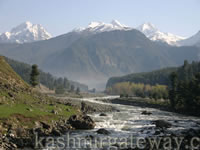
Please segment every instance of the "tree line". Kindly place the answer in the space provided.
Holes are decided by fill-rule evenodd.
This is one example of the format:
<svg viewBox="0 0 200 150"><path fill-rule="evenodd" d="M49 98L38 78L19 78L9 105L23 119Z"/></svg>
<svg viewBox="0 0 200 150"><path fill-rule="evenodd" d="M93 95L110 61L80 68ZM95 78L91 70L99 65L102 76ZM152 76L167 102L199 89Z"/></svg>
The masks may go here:
<svg viewBox="0 0 200 150"><path fill-rule="evenodd" d="M80 92L78 91L83 90L87 91L88 89L88 87L75 82L70 81L65 77L58 77L60 78L55 77L49 73L44 72L41 70L39 70L37 65L31 65L13 60L8 58L5 58L8 63L19 76L25 81L29 84L35 86L40 83L45 86L51 90L55 90L56 93L60 94L64 92L64 91L75 92Z"/></svg>
<svg viewBox="0 0 200 150"><path fill-rule="evenodd" d="M135 73L127 75L120 77L113 77L108 80L106 87L110 87L115 84L121 82L125 82L138 83L142 83L152 85L160 84L161 85L166 85L168 86L170 82L169 77L172 72L177 71L178 68L176 67L172 67L170 68L166 68L154 71L141 73Z"/></svg>
<svg viewBox="0 0 200 150"><path fill-rule="evenodd" d="M177 111L181 111L193 114L200 115L200 72L200 62L195 62L189 63L186 59L183 66L175 68L168 68L150 72L148 73L141 73L133 74L122 77L115 78L111 78L106 90L107 94L119 94L127 96L127 95L143 97L149 97L155 99L166 99L170 100L171 107ZM159 85L159 83L164 83L164 85Z"/></svg>
<svg viewBox="0 0 200 150"><path fill-rule="evenodd" d="M199 112L200 106L200 62L192 62L190 65L187 60L185 60L184 65L179 68L176 72L171 73L170 77L169 96L171 104L171 107L175 109L176 110L181 110L189 113L196 114L200 114Z"/></svg>
<svg viewBox="0 0 200 150"><path fill-rule="evenodd" d="M121 97L125 97L134 96L146 98L145 97L151 98L156 100L159 99L168 99L168 93L167 86L163 85L157 85L159 84L152 86L148 84L138 83L124 82L120 82L122 83L117 83L112 86L107 88L106 91L107 94L120 94Z"/></svg>

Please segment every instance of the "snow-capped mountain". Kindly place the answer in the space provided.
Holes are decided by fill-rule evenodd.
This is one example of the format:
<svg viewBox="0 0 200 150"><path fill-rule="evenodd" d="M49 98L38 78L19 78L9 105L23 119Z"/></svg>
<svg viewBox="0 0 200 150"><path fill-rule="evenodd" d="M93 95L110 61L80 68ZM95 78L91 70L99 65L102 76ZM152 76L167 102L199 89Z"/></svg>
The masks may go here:
<svg viewBox="0 0 200 150"><path fill-rule="evenodd" d="M131 30L132 28L120 23L119 21L115 20L114 19L111 23L97 22L91 22L87 27L83 28L79 28L72 30L75 32L91 32L96 33L109 31L118 30Z"/></svg>
<svg viewBox="0 0 200 150"><path fill-rule="evenodd" d="M178 45L183 46L190 46L195 45L200 46L200 30L199 32L192 36L184 40L178 42Z"/></svg>
<svg viewBox="0 0 200 150"><path fill-rule="evenodd" d="M150 40L157 41L165 42L169 44L170 45L177 45L177 42L186 39L183 37L179 36L169 33L162 32L157 29L153 24L149 23L144 23L146 24L143 24L136 28L140 31L146 35Z"/></svg>
<svg viewBox="0 0 200 150"><path fill-rule="evenodd" d="M146 37L150 39L150 40L164 42L170 45L178 45L177 42L186 39L183 37L179 36L169 33L165 33L158 30L153 24L149 23L145 23L136 28L136 29L140 31L144 34L146 35ZM130 27L123 24L116 20L114 20L110 23L98 22L91 22L87 27L83 28L78 28L73 30L74 32L78 32L82 33L83 32L98 33L103 32L117 30L130 30L135 28L131 27Z"/></svg>
<svg viewBox="0 0 200 150"><path fill-rule="evenodd" d="M33 24L29 22L25 22L14 28L9 32L7 32L0 34L0 43L24 43L37 41L42 40L46 40L52 37L50 33L49 33L39 24Z"/></svg>

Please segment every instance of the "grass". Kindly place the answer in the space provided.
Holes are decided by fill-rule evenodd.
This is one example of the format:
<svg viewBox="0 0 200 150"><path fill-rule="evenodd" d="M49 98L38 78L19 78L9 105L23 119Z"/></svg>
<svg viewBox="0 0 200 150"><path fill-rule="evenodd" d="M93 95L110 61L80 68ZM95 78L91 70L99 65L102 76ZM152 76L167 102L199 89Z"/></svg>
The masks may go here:
<svg viewBox="0 0 200 150"><path fill-rule="evenodd" d="M43 122L52 123L52 121L57 121L61 119L68 119L71 115L79 113L77 109L71 106L67 106L62 104L57 103L56 100L38 92L33 89L18 76L6 62L3 57L0 56L0 132L6 131L9 126L21 127L32 128L35 126L35 122L41 121ZM56 114L53 112L57 112Z"/></svg>
<svg viewBox="0 0 200 150"><path fill-rule="evenodd" d="M4 105L0 105L0 123L16 124L25 126L29 127L33 127L36 121L41 121L50 123L54 120L55 121L62 119L68 119L70 116L78 113L78 111L74 108L70 106L66 106L61 104L49 105L50 104L44 105L40 105L12 104L13 105L7 104L2 104ZM53 110L57 112L59 113L57 114L52 113ZM21 123L18 122L20 121ZM27 121L28 119L28 123Z"/></svg>
<svg viewBox="0 0 200 150"><path fill-rule="evenodd" d="M46 105L42 107L43 106L33 106L22 104L17 104L9 105L5 104L7 105L0 105L0 118L7 118L13 115L14 114L20 114L26 117L34 117L50 115L48 116L54 116L52 112L53 110L58 111L58 115L55 115L55 116L65 117L67 118L72 115L78 112L73 108L71 106L67 106L59 104L54 106Z"/></svg>
<svg viewBox="0 0 200 150"><path fill-rule="evenodd" d="M48 115L48 113L40 110L39 108L33 107L33 108L28 105L22 104L13 104L15 105L10 106L12 105L1 105L0 108L1 112L0 113L0 118L7 118L14 114L20 114L26 117L35 117L44 115ZM30 109L31 111L28 110Z"/></svg>

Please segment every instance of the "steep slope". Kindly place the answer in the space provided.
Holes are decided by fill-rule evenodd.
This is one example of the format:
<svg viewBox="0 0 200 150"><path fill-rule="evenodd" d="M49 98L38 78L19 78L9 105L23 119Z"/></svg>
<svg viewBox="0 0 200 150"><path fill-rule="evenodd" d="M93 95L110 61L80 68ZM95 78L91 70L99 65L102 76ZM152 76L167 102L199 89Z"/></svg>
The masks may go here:
<svg viewBox="0 0 200 150"><path fill-rule="evenodd" d="M61 119L65 119L76 112L75 109L69 106L58 104L56 100L48 97L45 95L39 93L32 88L19 77L8 64L4 58L4 57L0 56L0 138L2 133L10 132L11 128L13 130L18 128L25 129L29 129L34 127L36 121L43 122L52 122L52 120L56 121ZM59 115L52 113L52 110L56 111L59 107ZM65 109L69 109L70 110L67 114ZM19 135L22 136L24 135Z"/></svg>
<svg viewBox="0 0 200 150"><path fill-rule="evenodd" d="M26 90L24 89L28 90L29 86L17 75L7 63L4 58L5 57L0 56L0 85L2 89L5 89L2 87L10 87L10 90L12 90L16 88L19 90ZM4 90L1 90L1 92L4 91Z"/></svg>
<svg viewBox="0 0 200 150"><path fill-rule="evenodd" d="M14 60L7 58L5 58L6 61L12 68L22 79L28 83L30 82L31 66L31 65ZM60 83L60 86L63 86L64 82L64 81L63 77L62 80L60 77L58 78L54 76L49 73L43 72L45 71L40 70L39 80L41 84L45 86L50 89L55 89ZM67 83L64 84L68 84L69 87L69 89L72 84L76 90L78 88L81 90L79 91L87 92L88 90L88 86L74 81L70 81L65 77Z"/></svg>
<svg viewBox="0 0 200 150"><path fill-rule="evenodd" d="M24 43L37 41L50 39L52 36L39 24L33 24L29 22L24 22L26 23L23 23L14 28L9 32L2 33L0 36L0 43Z"/></svg>
<svg viewBox="0 0 200 150"><path fill-rule="evenodd" d="M178 45L183 46L192 46L193 45L200 46L200 31L191 37L184 40L179 41L178 44Z"/></svg>
<svg viewBox="0 0 200 150"><path fill-rule="evenodd" d="M196 54L199 53L199 49L192 47L183 47L179 48L160 45L151 41L138 31L136 30L131 30L129 31L116 31L106 32L83 38L80 39L74 43L69 47L62 52L53 56L46 61L45 66L48 70L55 74L67 74L68 77L78 79L81 83L86 83L93 86L101 83L105 83L107 78L113 75L121 75L133 72L149 71L160 68L168 66L173 66L180 65L184 59L197 60L198 58Z"/></svg>
<svg viewBox="0 0 200 150"><path fill-rule="evenodd" d="M149 23L145 23L145 24L140 25L137 29L146 35L150 40L164 42L170 45L177 45L177 42L185 39L184 37L178 36L171 33L165 33L158 30L153 24Z"/></svg>
<svg viewBox="0 0 200 150"><path fill-rule="evenodd" d="M55 134L67 130L71 127L67 124L62 121L68 119L71 115L78 114L77 108L58 103L56 99L51 98L39 93L32 88L21 79L12 69L5 60L4 57L0 56L0 149L24 149L24 147L29 147L34 148L34 141L35 133L38 133L39 136L46 135L50 136L51 135L55 136ZM62 126L64 128L59 128Z"/></svg>
<svg viewBox="0 0 200 150"><path fill-rule="evenodd" d="M5 44L5 43L0 44L0 54L9 58L23 62L25 62L29 64L33 64L34 63L39 65L40 66L45 62L46 58L50 58L56 53L58 53L64 49L68 47L74 42L82 36L86 36L84 34L74 33L76 32L72 32L65 34L48 40L35 42L33 43L15 44L16 43L8 44L9 43Z"/></svg>

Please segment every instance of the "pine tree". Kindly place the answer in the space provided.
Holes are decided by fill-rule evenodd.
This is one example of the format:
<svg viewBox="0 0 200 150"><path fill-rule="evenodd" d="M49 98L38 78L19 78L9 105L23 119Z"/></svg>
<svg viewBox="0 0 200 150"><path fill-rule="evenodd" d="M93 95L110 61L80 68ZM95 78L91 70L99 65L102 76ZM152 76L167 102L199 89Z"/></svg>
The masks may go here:
<svg viewBox="0 0 200 150"><path fill-rule="evenodd" d="M169 91L169 96L172 108L175 108L177 98L177 94L178 80L178 76L176 72L174 72L170 75L171 87Z"/></svg>
<svg viewBox="0 0 200 150"><path fill-rule="evenodd" d="M67 78L65 76L64 81L63 85L64 83L64 88L66 89L70 89L70 84Z"/></svg>
<svg viewBox="0 0 200 150"><path fill-rule="evenodd" d="M65 89L64 88L62 85L58 85L60 86L56 87L55 92L57 94L64 94L65 93Z"/></svg>
<svg viewBox="0 0 200 150"><path fill-rule="evenodd" d="M39 73L38 66L34 64L33 66L32 64L32 70L30 76L30 84L34 87L39 84L39 79L38 81Z"/></svg>
<svg viewBox="0 0 200 150"><path fill-rule="evenodd" d="M183 74L183 79L184 81L188 81L189 79L189 64L187 60L184 61L183 69L183 73L182 76Z"/></svg>
<svg viewBox="0 0 200 150"><path fill-rule="evenodd" d="M74 92L75 88L74 85L71 85L71 87L70 91L73 92Z"/></svg>
<svg viewBox="0 0 200 150"><path fill-rule="evenodd" d="M80 89L81 88L77 87L76 92L76 94L80 94Z"/></svg>

